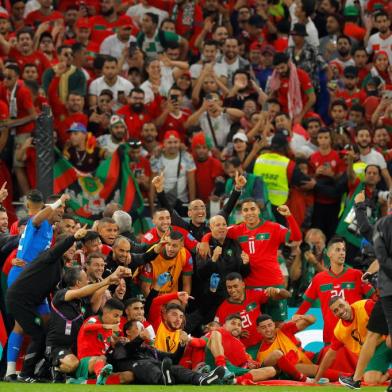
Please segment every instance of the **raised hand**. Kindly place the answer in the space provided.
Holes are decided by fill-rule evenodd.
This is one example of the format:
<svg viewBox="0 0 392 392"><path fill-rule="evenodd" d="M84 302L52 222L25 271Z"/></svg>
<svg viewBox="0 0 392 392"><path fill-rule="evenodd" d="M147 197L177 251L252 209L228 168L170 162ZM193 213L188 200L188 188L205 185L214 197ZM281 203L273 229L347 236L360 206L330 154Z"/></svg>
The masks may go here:
<svg viewBox="0 0 392 392"><path fill-rule="evenodd" d="M78 229L74 235L74 236L76 240L80 240L80 239L84 238L87 233L87 224L85 224L82 228Z"/></svg>

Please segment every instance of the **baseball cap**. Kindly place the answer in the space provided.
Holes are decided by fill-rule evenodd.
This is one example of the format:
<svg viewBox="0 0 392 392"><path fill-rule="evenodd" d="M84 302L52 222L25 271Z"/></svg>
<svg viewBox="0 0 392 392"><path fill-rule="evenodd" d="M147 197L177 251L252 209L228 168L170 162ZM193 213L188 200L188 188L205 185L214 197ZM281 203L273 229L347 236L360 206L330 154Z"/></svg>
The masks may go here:
<svg viewBox="0 0 392 392"><path fill-rule="evenodd" d="M129 146L134 149L136 149L142 146L142 144L140 140L136 139L130 139L128 142Z"/></svg>
<svg viewBox="0 0 392 392"><path fill-rule="evenodd" d="M174 130L169 130L165 132L163 139L166 140L171 138L175 138L180 139L180 135L179 135L178 131Z"/></svg>
<svg viewBox="0 0 392 392"><path fill-rule="evenodd" d="M278 132L272 137L271 144L271 149L284 147L288 145L288 140L286 135L282 132Z"/></svg>
<svg viewBox="0 0 392 392"><path fill-rule="evenodd" d="M358 75L358 69L354 66L347 66L346 68L345 66L343 73L345 77L357 77Z"/></svg>
<svg viewBox="0 0 392 392"><path fill-rule="evenodd" d="M68 132L80 132L87 133L87 130L85 125L79 122L75 122L73 123L72 123L68 130Z"/></svg>
<svg viewBox="0 0 392 392"><path fill-rule="evenodd" d="M125 127L125 123L123 119L123 118L117 115L112 115L110 119L110 127L115 125L119 123L123 124Z"/></svg>
<svg viewBox="0 0 392 392"><path fill-rule="evenodd" d="M88 18L79 18L76 22L76 27L79 28L91 28L91 24Z"/></svg>
<svg viewBox="0 0 392 392"><path fill-rule="evenodd" d="M261 52L262 54L266 53L270 53L270 54L274 55L276 51L274 47L271 45L266 45L261 48Z"/></svg>
<svg viewBox="0 0 392 392"><path fill-rule="evenodd" d="M359 16L360 12L358 8L354 5L349 5L345 7L343 13L344 16Z"/></svg>
<svg viewBox="0 0 392 392"><path fill-rule="evenodd" d="M0 19L9 19L9 15L5 12L0 12Z"/></svg>
<svg viewBox="0 0 392 392"><path fill-rule="evenodd" d="M131 18L130 17L126 15L123 15L119 17L117 21L117 25L120 27L126 27L131 28L133 27Z"/></svg>
<svg viewBox="0 0 392 392"><path fill-rule="evenodd" d="M240 140L246 143L248 142L248 137L242 132L237 132L233 137L232 139L234 143L235 140Z"/></svg>

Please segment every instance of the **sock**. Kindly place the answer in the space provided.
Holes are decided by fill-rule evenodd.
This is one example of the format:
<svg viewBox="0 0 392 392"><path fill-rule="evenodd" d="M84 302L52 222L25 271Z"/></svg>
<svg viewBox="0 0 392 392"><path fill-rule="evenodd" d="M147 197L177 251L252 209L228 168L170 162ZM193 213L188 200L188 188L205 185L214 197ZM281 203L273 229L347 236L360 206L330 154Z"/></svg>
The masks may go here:
<svg viewBox="0 0 392 392"><path fill-rule="evenodd" d="M218 366L224 366L226 365L226 361L224 356L222 355L220 355L215 357L215 365Z"/></svg>
<svg viewBox="0 0 392 392"><path fill-rule="evenodd" d="M121 384L120 377L119 375L110 375L107 379L106 381L106 385L110 384L115 385Z"/></svg>
<svg viewBox="0 0 392 392"><path fill-rule="evenodd" d="M94 372L97 377L100 373L102 369L106 364L107 363L103 360L99 360L95 362L94 367Z"/></svg>
<svg viewBox="0 0 392 392"><path fill-rule="evenodd" d="M278 360L277 364L280 369L284 372L291 376L295 381L304 381L306 380L306 376L305 376L296 369L294 365L293 366L286 357L285 355Z"/></svg>
<svg viewBox="0 0 392 392"><path fill-rule="evenodd" d="M248 380L253 381L253 377L251 373L247 373L238 377L236 377L237 384L242 384L240 383L246 380Z"/></svg>
<svg viewBox="0 0 392 392"><path fill-rule="evenodd" d="M7 356L7 371L6 375L15 374L16 372L16 362L19 356L20 349L22 345L23 341L23 334L20 334L12 331L8 339Z"/></svg>
<svg viewBox="0 0 392 392"><path fill-rule="evenodd" d="M327 378L331 381L338 381L340 375L341 376L351 376L351 374L349 373L343 373L340 371L332 369L328 369L324 372L323 377Z"/></svg>

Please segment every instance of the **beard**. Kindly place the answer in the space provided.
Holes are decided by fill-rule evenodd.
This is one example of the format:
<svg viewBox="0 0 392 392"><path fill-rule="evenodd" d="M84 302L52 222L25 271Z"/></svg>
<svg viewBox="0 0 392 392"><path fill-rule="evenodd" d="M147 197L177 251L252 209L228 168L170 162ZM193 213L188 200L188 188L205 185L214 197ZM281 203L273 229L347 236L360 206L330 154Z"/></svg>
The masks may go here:
<svg viewBox="0 0 392 392"><path fill-rule="evenodd" d="M340 48L342 49L338 49L339 56L340 54L343 57L347 56L349 54L350 50L345 48Z"/></svg>
<svg viewBox="0 0 392 392"><path fill-rule="evenodd" d="M114 13L114 9L113 7L105 11L101 10L101 14L104 16L110 16Z"/></svg>
<svg viewBox="0 0 392 392"><path fill-rule="evenodd" d="M131 105L132 110L136 113L140 113L143 112L144 108L144 104L142 103L136 103Z"/></svg>

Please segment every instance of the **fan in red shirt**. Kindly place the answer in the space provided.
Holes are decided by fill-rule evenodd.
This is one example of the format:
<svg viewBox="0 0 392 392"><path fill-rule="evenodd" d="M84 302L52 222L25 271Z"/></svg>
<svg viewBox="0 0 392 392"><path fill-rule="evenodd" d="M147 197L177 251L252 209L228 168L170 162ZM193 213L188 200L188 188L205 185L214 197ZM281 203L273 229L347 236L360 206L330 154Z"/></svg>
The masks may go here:
<svg viewBox="0 0 392 392"><path fill-rule="evenodd" d="M362 90L357 87L359 82L358 73L358 69L354 66L346 66L343 73L344 77L343 78L344 88L338 90L333 96L333 100L340 99L344 100L349 108L354 104L363 104L367 96L364 90Z"/></svg>
<svg viewBox="0 0 392 392"><path fill-rule="evenodd" d="M247 349L258 344L262 336L258 333L256 320L261 314L261 305L266 303L270 297L274 299L282 299L287 298L291 295L287 290L269 287L264 290L245 290L245 284L242 277L239 273L233 272L226 275L226 288L229 296L219 307L215 316L215 320L222 324L229 315L235 313L240 315L242 324L242 333L240 339ZM250 350L246 350L251 354Z"/></svg>
<svg viewBox="0 0 392 392"><path fill-rule="evenodd" d="M204 203L208 203L211 196L215 188L215 182L219 177L223 178L224 173L222 163L214 157L209 155L209 150L204 133L201 132L194 135L192 139L192 151L196 167L196 176L195 174L196 182L197 198L201 199Z"/></svg>
<svg viewBox="0 0 392 392"><path fill-rule="evenodd" d="M120 108L116 113L123 116L127 126L129 134L129 137L140 139L141 135L141 131L144 124L155 121L156 117L159 115L161 98L159 95L156 95L154 100L149 104L145 105L144 102L145 94L143 90L139 88L134 88L130 93L128 100L129 104Z"/></svg>
<svg viewBox="0 0 392 392"><path fill-rule="evenodd" d="M50 67L50 63L47 57L41 52L34 50L33 44L33 40L34 34L32 29L28 27L24 27L16 33L17 37L17 47L9 47L8 57L10 60L14 60L18 64L20 69L24 69L26 64L35 64L37 67L39 78L38 82L41 82L42 75L45 70Z"/></svg>
<svg viewBox="0 0 392 392"><path fill-rule="evenodd" d="M373 296L374 290L371 285L362 281L362 272L356 269L349 268L344 265L346 255L345 242L343 238L339 237L334 237L329 241L327 249L327 254L330 259L331 265L330 270L320 272L314 276L303 297L304 301L298 309L296 314L305 314L317 299L320 301L324 323L323 336L324 343L330 343L333 336L333 332L338 320L336 316L331 311L329 307L329 300L334 296L339 295L350 304L355 302L365 297Z"/></svg>
<svg viewBox="0 0 392 392"><path fill-rule="evenodd" d="M52 9L52 0L40 0L39 3L41 7L38 9L29 13L25 19L25 24L35 27L35 28L42 24L46 22L50 22L50 25L53 26L53 22L59 20L63 24L64 18L62 13Z"/></svg>
<svg viewBox="0 0 392 392"><path fill-rule="evenodd" d="M241 317L237 314L231 314L226 319L222 328L212 331L209 335L205 335L209 338L207 345L206 356L206 363L212 367L217 366L225 366L227 369L226 377L231 375L236 377L233 383L240 384L250 381L256 382L272 378L276 375L276 370L270 366L260 368L260 364L254 361L246 351L245 347L239 338L242 331L241 322Z"/></svg>
<svg viewBox="0 0 392 392"><path fill-rule="evenodd" d="M326 128L321 128L318 132L317 138L318 150L310 156L310 166L313 173L315 173L316 179L324 183L334 185L336 179L342 175L346 170L344 161L340 157L338 152L332 149L332 137L330 129ZM331 238L335 232L338 222L338 216L340 209L340 198L335 199L327 196L320 192L316 189L314 196L314 209L312 227L318 228L323 231L327 238Z"/></svg>
<svg viewBox="0 0 392 392"><path fill-rule="evenodd" d="M110 299L104 304L102 316L93 316L88 318L83 324L78 334L77 347L77 355L80 362L79 366L75 373L77 378L86 380L91 376L97 377L96 384L102 384L109 383L114 384L127 383L131 381L132 375L128 372L119 373L116 375L110 376L113 368L112 365L106 364L106 352L111 346L113 342L120 334L119 326L124 307L121 301L114 299Z"/></svg>
<svg viewBox="0 0 392 392"><path fill-rule="evenodd" d="M312 107L316 101L316 96L309 75L301 69L296 67L289 59L289 56L285 53L278 53L275 54L273 63L274 69L268 84L269 88L279 101L282 111L288 113L293 119L294 123L300 123L305 115Z"/></svg>

